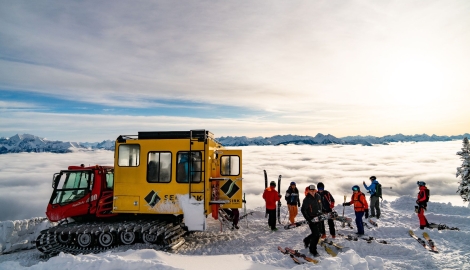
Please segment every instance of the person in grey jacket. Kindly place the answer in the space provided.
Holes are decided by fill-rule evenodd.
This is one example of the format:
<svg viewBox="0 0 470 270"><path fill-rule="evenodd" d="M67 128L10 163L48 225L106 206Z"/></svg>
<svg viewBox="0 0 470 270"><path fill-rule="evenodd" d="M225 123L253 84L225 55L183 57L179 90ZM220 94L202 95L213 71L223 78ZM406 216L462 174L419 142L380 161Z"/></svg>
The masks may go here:
<svg viewBox="0 0 470 270"><path fill-rule="evenodd" d="M371 176L370 179L371 183L368 187L363 180L363 184L365 188L370 194L370 205L371 213L370 218L377 217L375 218L379 219L381 214L379 201L380 197L376 195L376 187L379 183L376 178L375 176Z"/></svg>
<svg viewBox="0 0 470 270"><path fill-rule="evenodd" d="M308 192L302 203L301 212L307 221L312 233L303 240L305 247L309 247L309 251L313 256L318 257L319 255L317 251L317 245L320 238L320 228L318 222L311 222L312 219L318 216L322 215L322 204L320 195L317 192L316 186L312 184L308 188Z"/></svg>

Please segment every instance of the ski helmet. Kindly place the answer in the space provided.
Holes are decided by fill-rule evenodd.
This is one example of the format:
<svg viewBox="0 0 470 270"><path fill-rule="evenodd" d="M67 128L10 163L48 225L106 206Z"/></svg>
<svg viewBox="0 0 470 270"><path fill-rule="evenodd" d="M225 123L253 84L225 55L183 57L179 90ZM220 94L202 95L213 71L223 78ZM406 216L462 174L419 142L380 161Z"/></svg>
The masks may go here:
<svg viewBox="0 0 470 270"><path fill-rule="evenodd" d="M324 188L324 184L321 182L320 181L317 185L317 187L319 190L323 190Z"/></svg>
<svg viewBox="0 0 470 270"><path fill-rule="evenodd" d="M276 185L275 181L271 181L270 184L270 186L276 186Z"/></svg>
<svg viewBox="0 0 470 270"><path fill-rule="evenodd" d="M295 182L291 182L290 185L296 185L296 183Z"/></svg>
<svg viewBox="0 0 470 270"><path fill-rule="evenodd" d="M360 191L360 187L357 185L356 185L352 187L352 190L355 191Z"/></svg>
<svg viewBox="0 0 470 270"><path fill-rule="evenodd" d="M368 179L372 180L376 180L376 177L374 176L372 176Z"/></svg>
<svg viewBox="0 0 470 270"><path fill-rule="evenodd" d="M426 186L426 183L423 181L419 181L418 180L417 185L422 186Z"/></svg>
<svg viewBox="0 0 470 270"><path fill-rule="evenodd" d="M308 189L311 190L316 190L316 186L314 184L310 184L312 185L309 185Z"/></svg>

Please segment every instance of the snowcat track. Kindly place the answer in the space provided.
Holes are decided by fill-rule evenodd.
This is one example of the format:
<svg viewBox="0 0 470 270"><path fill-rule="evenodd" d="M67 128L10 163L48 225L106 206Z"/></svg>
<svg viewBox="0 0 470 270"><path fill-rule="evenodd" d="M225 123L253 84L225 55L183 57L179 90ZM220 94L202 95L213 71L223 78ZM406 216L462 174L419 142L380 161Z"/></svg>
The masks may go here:
<svg viewBox="0 0 470 270"><path fill-rule="evenodd" d="M54 256L62 252L76 255L81 254L98 253L124 245L130 245L136 242L142 242L160 245L162 250L176 249L186 242L183 236L187 233L180 224L175 224L157 220L140 220L128 222L115 222L107 223L103 222L83 223L72 223L59 225L46 230L41 231L36 240L36 248L46 256ZM84 247L79 244L78 237L85 234L85 239L91 239L90 245ZM121 237L125 232L127 237L132 238L124 243ZM102 235L109 241L99 240ZM106 246L102 246L101 242L105 242ZM146 239L143 239L145 233Z"/></svg>

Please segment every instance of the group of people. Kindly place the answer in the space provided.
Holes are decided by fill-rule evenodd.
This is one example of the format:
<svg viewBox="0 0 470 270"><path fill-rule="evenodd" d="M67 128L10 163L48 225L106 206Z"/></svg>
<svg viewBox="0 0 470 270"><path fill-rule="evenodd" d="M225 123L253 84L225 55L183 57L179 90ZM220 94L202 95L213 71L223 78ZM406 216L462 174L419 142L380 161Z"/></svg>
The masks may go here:
<svg viewBox="0 0 470 270"><path fill-rule="evenodd" d="M321 182L307 186L304 193L305 197L301 204L299 193L295 182L291 182L285 194L285 199L288 207L289 221L293 225L298 212L298 207L301 207L301 212L305 219L309 221L321 215L327 214L332 212L335 206L335 200L331 193L325 189L325 185ZM358 230L357 235L364 235L364 230L362 220L363 215L369 219L369 206L364 194L360 190L359 186L356 185L352 187L353 193L350 202L343 203L343 207L353 204L356 216L356 223ZM276 202L280 201L281 197L276 190L276 183L272 181L269 187L264 190L263 197L266 202L266 209L268 216L268 224L272 231L276 231ZM319 256L316 247L320 238L326 238L326 228L324 222L308 222L311 232L303 241L306 248L308 247L310 251L314 256ZM370 202L371 200L372 213L370 217L380 218L380 213L379 197L376 193L376 186L378 182L375 176L370 177L371 183L368 187L363 181L364 188L369 191L371 195ZM336 238L336 231L333 218L327 220L330 236Z"/></svg>

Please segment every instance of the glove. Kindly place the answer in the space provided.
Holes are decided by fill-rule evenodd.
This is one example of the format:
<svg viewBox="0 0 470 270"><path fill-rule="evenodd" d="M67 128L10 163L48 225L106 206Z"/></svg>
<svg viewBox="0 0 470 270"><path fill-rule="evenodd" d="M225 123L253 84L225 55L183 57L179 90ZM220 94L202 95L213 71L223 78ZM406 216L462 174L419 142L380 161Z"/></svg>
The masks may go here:
<svg viewBox="0 0 470 270"><path fill-rule="evenodd" d="M350 202L346 202L346 203L341 204L344 206L350 206Z"/></svg>
<svg viewBox="0 0 470 270"><path fill-rule="evenodd" d="M419 200L416 200L416 204L420 205L418 204L420 204Z"/></svg>
<svg viewBox="0 0 470 270"><path fill-rule="evenodd" d="M279 194L278 197L281 198L282 198L282 195Z"/></svg>
<svg viewBox="0 0 470 270"><path fill-rule="evenodd" d="M298 203L298 207L301 207L301 203L299 201Z"/></svg>
<svg viewBox="0 0 470 270"><path fill-rule="evenodd" d="M369 216L369 211L367 208L365 211L365 218L367 219Z"/></svg>
<svg viewBox="0 0 470 270"><path fill-rule="evenodd" d="M330 204L330 208L333 209L335 205L334 202L331 202Z"/></svg>

